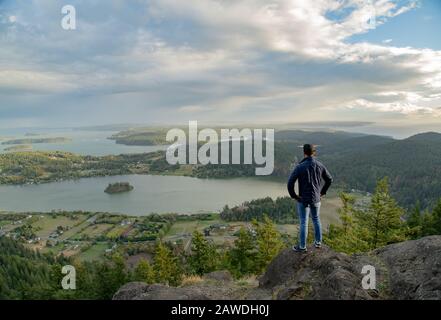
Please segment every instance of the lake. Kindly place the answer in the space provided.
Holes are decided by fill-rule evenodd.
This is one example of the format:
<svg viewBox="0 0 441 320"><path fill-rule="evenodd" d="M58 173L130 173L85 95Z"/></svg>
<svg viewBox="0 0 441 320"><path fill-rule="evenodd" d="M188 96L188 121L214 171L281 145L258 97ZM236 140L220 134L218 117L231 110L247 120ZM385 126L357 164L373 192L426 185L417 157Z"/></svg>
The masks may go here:
<svg viewBox="0 0 441 320"><path fill-rule="evenodd" d="M226 203L230 206L237 205L245 201L270 196L274 198L287 195L286 187L284 183L263 180L255 178L215 179L200 179L188 177L174 176L128 175L122 176L88 178L72 181L67 181L36 185L12 186L0 186L0 210L21 212L28 211L37 211L44 212L61 209L66 210L78 210L123 213L134 215L145 215L153 212L162 213L172 212L184 214L189 213L200 213L214 211L220 211ZM116 182L128 182L136 188L130 192L110 195L103 192L107 185Z"/></svg>
<svg viewBox="0 0 441 320"><path fill-rule="evenodd" d="M78 210L123 213L135 215L145 215L153 212L162 213L170 212L179 213L195 213L219 211L227 204L231 206L240 204L245 201L269 196L274 197L287 195L285 184L253 178L221 179L199 179L188 177L135 175L127 176L99 177L37 185L13 186L0 186L0 210L21 212L25 211ZM114 154L143 153L166 149L166 146L128 146L116 144L113 140L107 139L115 132L107 131L83 131L64 129L38 129L31 130L18 129L6 131L0 131L4 141L14 138L26 138L26 132L36 134L35 138L48 137L65 137L73 140L65 143L52 143L32 144L33 151L63 151L86 155L100 156ZM109 195L103 192L108 184L114 182L128 182L136 188L132 191L127 193ZM11 145L0 145L0 153L5 152L3 149Z"/></svg>

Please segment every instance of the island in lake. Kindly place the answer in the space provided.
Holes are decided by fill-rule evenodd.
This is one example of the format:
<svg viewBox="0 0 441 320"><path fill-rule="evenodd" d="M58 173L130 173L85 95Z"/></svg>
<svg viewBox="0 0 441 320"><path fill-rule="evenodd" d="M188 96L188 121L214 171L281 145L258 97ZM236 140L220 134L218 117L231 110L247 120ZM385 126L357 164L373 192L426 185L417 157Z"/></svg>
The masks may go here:
<svg viewBox="0 0 441 320"><path fill-rule="evenodd" d="M30 144L53 143L61 143L70 142L71 140L70 138L60 137L54 137L52 138L31 138L15 139L2 142L3 145L11 145Z"/></svg>
<svg viewBox="0 0 441 320"><path fill-rule="evenodd" d="M109 184L105 190L104 192L110 194L120 193L132 191L135 188L127 182L119 182L117 183Z"/></svg>

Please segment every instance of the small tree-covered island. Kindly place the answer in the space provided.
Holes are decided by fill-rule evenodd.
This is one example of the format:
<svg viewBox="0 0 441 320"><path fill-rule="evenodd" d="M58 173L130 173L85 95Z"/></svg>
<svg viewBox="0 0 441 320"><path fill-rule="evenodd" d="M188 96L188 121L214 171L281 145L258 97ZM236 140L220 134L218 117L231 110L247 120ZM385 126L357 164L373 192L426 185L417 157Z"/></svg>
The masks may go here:
<svg viewBox="0 0 441 320"><path fill-rule="evenodd" d="M131 191L135 188L127 182L118 182L112 184L112 183L108 185L104 192L109 194L122 193Z"/></svg>

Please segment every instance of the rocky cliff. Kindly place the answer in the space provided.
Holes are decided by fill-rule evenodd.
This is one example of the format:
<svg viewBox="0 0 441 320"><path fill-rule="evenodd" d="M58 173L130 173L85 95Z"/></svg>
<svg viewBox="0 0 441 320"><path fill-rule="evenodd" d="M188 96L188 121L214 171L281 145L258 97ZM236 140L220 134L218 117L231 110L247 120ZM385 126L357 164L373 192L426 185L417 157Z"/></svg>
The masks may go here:
<svg viewBox="0 0 441 320"><path fill-rule="evenodd" d="M257 284L234 281L224 272L219 272L207 275L202 283L176 288L159 285L149 285L142 283L128 283L115 294L114 298L123 300L132 299L180 299L184 300L209 299L277 299L281 300L298 299L409 299L441 299L441 236L432 236L413 241L408 241L387 246L368 253L350 256L335 252L326 246L320 249L311 248L307 253L296 253L288 249L281 252L268 267L266 271L259 279ZM376 283L376 290L365 290L362 286L362 268L367 265L375 267Z"/></svg>

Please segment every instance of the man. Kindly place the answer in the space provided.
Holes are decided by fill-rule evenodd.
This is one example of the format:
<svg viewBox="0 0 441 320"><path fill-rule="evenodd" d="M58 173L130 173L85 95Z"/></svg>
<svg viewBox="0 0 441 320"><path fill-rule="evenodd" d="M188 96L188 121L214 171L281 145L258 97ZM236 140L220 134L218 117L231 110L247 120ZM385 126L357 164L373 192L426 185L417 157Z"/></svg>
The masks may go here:
<svg viewBox="0 0 441 320"><path fill-rule="evenodd" d="M299 239L299 244L292 247L295 252L307 252L306 244L308 232L308 226L309 214L311 211L312 220L314 225L315 239L314 244L316 248L320 248L322 243L322 234L320 218L320 211L321 199L326 193L332 182L332 177L326 167L314 157L316 151L314 145L306 144L303 146L304 158L296 167L290 176L287 185L290 196L298 202L297 207L300 222ZM297 179L299 183L299 195L296 194L294 187ZM321 188L323 180L325 184Z"/></svg>

